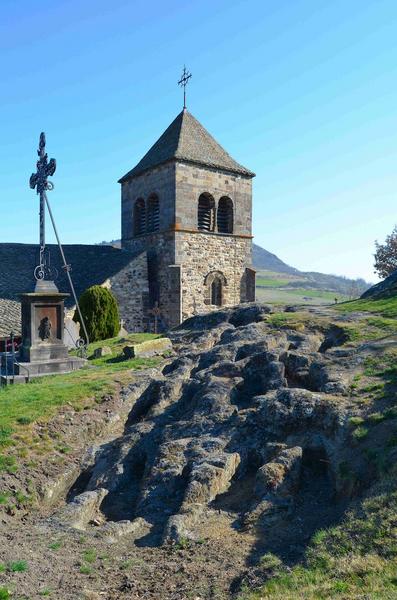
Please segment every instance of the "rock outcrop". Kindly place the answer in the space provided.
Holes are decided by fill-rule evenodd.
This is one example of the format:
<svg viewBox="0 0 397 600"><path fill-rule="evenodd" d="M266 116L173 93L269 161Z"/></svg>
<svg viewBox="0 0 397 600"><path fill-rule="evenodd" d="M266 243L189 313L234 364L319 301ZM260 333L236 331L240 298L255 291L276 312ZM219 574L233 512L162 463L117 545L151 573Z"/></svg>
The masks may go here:
<svg viewBox="0 0 397 600"><path fill-rule="evenodd" d="M379 299L391 297L397 295L397 269L382 281L365 291L361 296L361 298L366 299Z"/></svg>
<svg viewBox="0 0 397 600"><path fill-rule="evenodd" d="M218 511L230 512L238 528L253 528L276 523L294 510L307 469L318 469L317 483L326 482L328 499L336 490L338 454L345 445L348 391L358 353L346 349L342 357L332 345L323 330L296 331L287 327L276 329L268 322L270 307L254 304L191 318L170 335L176 355L153 377L153 369L144 390L138 397L133 384L125 391L125 400L133 399L124 434L101 448L86 473L83 489L75 488L69 503L57 516L64 524L82 528L96 522L98 531L115 528L110 523L122 523L118 532L139 530L138 523L146 524L141 542L156 544L196 537L202 534L208 516Z"/></svg>

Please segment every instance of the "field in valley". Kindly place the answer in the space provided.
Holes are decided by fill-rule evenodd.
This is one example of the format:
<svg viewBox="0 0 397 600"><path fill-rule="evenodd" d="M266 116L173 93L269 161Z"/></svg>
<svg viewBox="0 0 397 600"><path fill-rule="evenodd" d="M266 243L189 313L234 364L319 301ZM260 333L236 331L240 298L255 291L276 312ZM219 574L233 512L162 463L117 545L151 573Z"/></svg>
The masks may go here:
<svg viewBox="0 0 397 600"><path fill-rule="evenodd" d="M334 304L336 299L340 302L350 299L347 295L332 290L318 289L310 285L311 283L307 278L296 275L292 275L268 271L258 271L256 281L256 297L257 301L274 304L302 304L307 306L321 304Z"/></svg>

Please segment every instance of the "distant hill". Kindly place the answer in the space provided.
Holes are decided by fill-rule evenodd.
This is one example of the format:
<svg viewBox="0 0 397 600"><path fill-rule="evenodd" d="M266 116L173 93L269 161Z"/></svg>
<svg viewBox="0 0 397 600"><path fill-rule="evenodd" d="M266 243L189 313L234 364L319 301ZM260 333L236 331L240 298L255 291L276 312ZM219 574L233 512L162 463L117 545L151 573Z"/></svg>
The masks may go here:
<svg viewBox="0 0 397 600"><path fill-rule="evenodd" d="M299 271L285 263L274 254L268 251L254 243L253 246L253 266L258 270L266 270L275 272L280 273L286 273L292 275L299 275Z"/></svg>
<svg viewBox="0 0 397 600"><path fill-rule="evenodd" d="M266 271L271 272L272 283L271 286L274 290L278 288L292 291L296 289L316 290L334 293L348 297L358 297L373 285L362 279L352 279L342 276L332 275L315 272L303 272L289 265L284 262L274 254L256 244L253 244L253 265L256 270L260 272ZM117 247L121 246L121 240L113 240L109 242L103 241L100 245L111 245ZM261 287L261 278L258 276L258 287ZM280 279L276 276L280 273Z"/></svg>
<svg viewBox="0 0 397 600"><path fill-rule="evenodd" d="M360 278L356 279L352 279L342 276L326 274L315 272L304 272L290 266L285 263L275 255L253 243L253 265L257 271L269 271L292 276L290 281L283 280L279 287L286 288L303 288L317 290L330 291L350 297L357 297L371 287L371 284Z"/></svg>

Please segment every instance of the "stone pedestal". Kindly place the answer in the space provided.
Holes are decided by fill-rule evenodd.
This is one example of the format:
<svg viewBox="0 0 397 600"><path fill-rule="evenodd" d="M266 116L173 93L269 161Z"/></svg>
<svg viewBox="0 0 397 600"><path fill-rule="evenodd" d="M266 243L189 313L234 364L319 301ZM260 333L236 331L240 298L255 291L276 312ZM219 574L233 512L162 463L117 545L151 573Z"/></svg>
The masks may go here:
<svg viewBox="0 0 397 600"><path fill-rule="evenodd" d="M45 281L39 281L34 292L21 294L22 324L22 344L20 348L18 360L15 364L14 375L31 376L68 372L82 367L87 361L77 357L69 356L67 347L64 343L64 301L70 294L60 293L53 282Z"/></svg>

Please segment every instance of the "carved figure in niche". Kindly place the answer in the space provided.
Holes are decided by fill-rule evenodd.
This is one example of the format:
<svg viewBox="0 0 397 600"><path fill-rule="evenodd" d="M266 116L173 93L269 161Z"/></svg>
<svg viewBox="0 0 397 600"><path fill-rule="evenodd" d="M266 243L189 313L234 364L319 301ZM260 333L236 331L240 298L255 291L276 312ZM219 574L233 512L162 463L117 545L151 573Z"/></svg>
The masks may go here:
<svg viewBox="0 0 397 600"><path fill-rule="evenodd" d="M49 317L45 317L41 320L39 328L39 335L42 341L43 341L47 340L51 338L51 331L52 325L50 321Z"/></svg>

